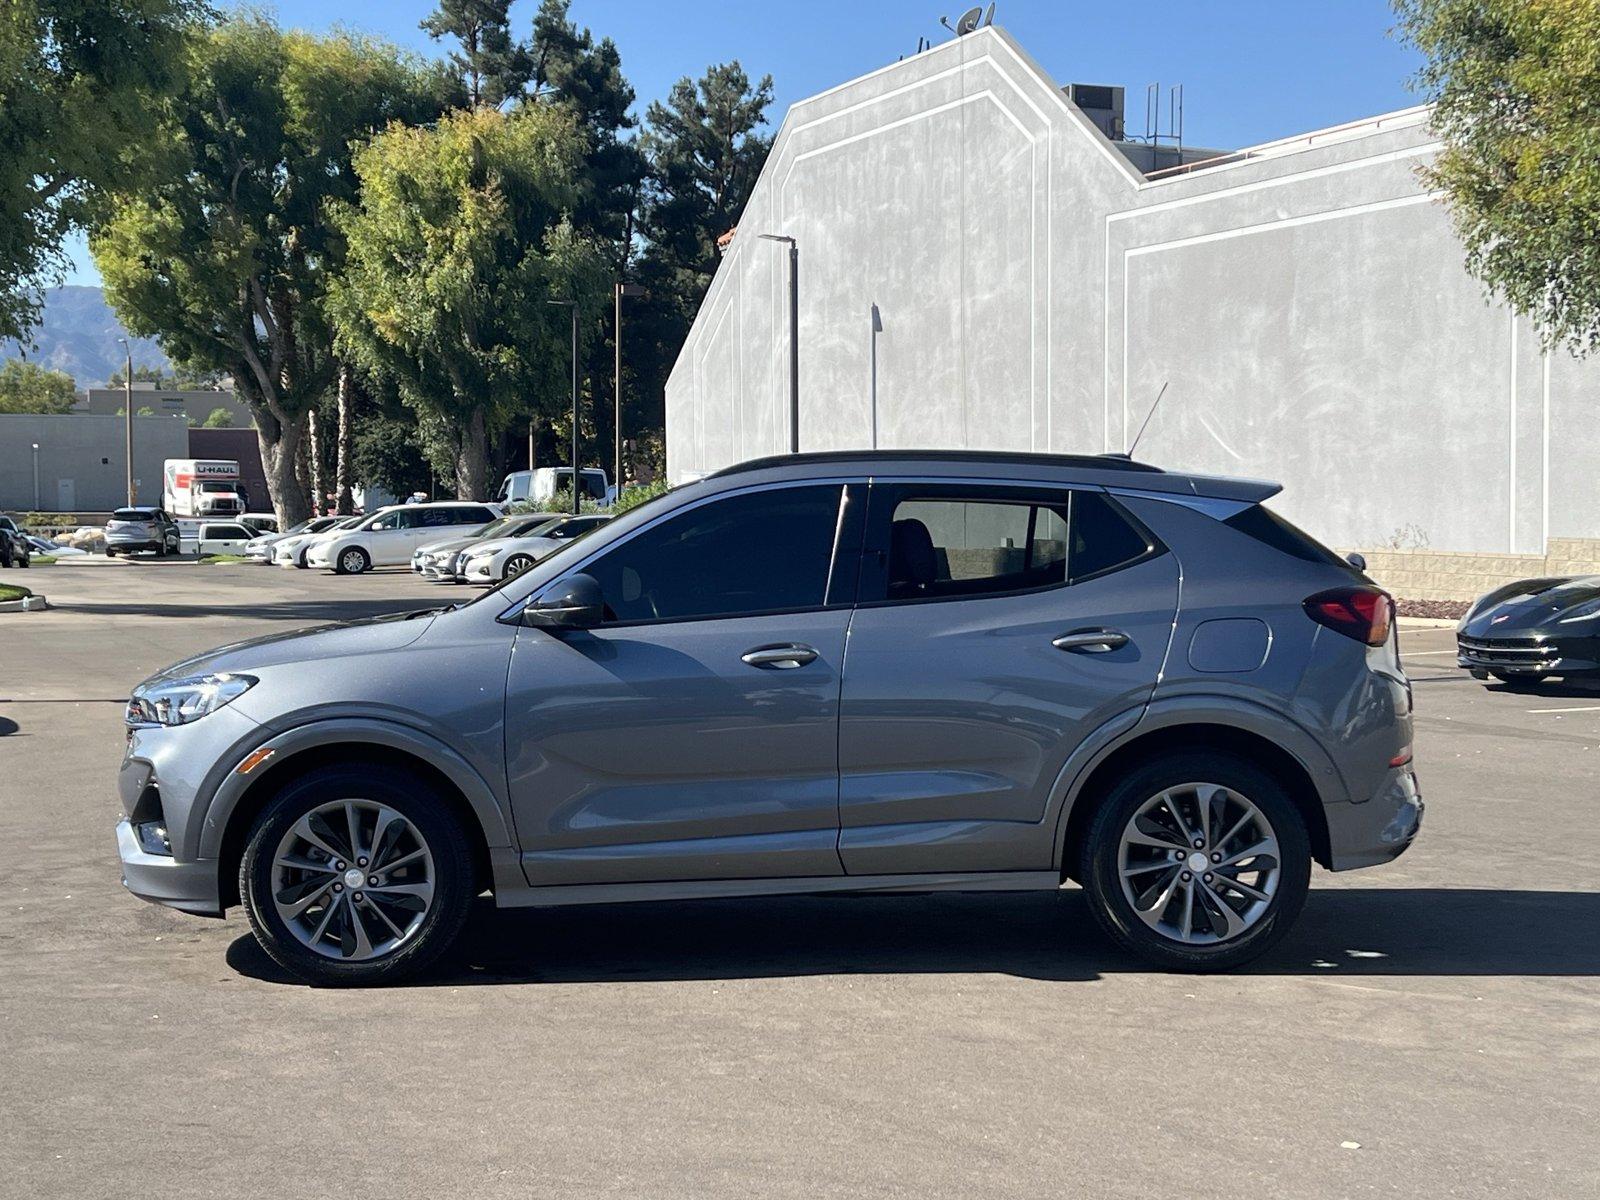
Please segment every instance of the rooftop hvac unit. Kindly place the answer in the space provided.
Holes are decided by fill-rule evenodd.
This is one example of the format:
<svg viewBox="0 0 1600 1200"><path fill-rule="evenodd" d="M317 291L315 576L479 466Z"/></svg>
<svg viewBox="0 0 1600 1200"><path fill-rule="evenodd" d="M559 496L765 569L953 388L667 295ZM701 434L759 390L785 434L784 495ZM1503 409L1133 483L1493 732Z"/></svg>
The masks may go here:
<svg viewBox="0 0 1600 1200"><path fill-rule="evenodd" d="M1068 97L1110 141L1122 141L1125 137L1125 88L1118 86L1071 84L1064 89Z"/></svg>

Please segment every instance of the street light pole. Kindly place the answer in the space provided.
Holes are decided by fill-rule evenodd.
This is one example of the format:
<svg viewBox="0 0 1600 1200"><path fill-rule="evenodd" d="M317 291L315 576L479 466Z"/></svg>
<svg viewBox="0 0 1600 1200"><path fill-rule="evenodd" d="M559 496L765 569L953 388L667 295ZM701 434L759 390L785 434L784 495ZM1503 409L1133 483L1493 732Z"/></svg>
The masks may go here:
<svg viewBox="0 0 1600 1200"><path fill-rule="evenodd" d="M579 488L580 484L579 444L578 367L578 306L576 300L548 300L549 304L569 307L571 314L571 413L572 425L571 512L576 516L580 510Z"/></svg>
<svg viewBox="0 0 1600 1200"><path fill-rule="evenodd" d="M615 497L620 500L623 482L622 391L622 301L624 297L642 297L647 294L645 288L637 284L618 282L614 289L614 448L614 469L613 484Z"/></svg>
<svg viewBox="0 0 1600 1200"><path fill-rule="evenodd" d="M39 444L35 442L32 446L32 458L34 493L34 508L36 512L42 510L39 473Z"/></svg>
<svg viewBox="0 0 1600 1200"><path fill-rule="evenodd" d="M790 453L799 453L799 420L800 416L799 383L798 248L796 240L791 236L767 234L758 234L761 239L787 244L788 248L789 270L790 394Z"/></svg>
<svg viewBox="0 0 1600 1200"><path fill-rule="evenodd" d="M125 441L127 505L132 508L137 503L134 475L133 452L133 430L132 379L131 346L127 338L119 338L118 340L124 347L126 354L125 377Z"/></svg>

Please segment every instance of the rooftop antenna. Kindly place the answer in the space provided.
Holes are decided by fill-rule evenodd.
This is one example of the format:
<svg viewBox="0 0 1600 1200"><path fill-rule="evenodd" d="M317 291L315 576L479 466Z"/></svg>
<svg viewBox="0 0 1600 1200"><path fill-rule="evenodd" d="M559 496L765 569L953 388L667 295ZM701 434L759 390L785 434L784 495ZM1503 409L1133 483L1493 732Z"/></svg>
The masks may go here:
<svg viewBox="0 0 1600 1200"><path fill-rule="evenodd" d="M1170 380L1164 381L1156 398L1148 412L1133 441L1126 451L1126 456L1131 458L1150 421L1161 401L1170 382Z"/></svg>

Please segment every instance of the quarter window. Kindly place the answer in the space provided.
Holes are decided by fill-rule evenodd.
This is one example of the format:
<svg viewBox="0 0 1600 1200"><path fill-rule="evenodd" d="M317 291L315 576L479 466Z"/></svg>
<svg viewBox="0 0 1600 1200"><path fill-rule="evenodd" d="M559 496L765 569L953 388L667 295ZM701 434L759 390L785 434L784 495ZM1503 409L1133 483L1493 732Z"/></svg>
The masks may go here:
<svg viewBox="0 0 1600 1200"><path fill-rule="evenodd" d="M666 520L608 552L584 569L600 582L610 620L629 622L715 617L816 608L825 605L841 501L842 487L833 485L771 489L716 500Z"/></svg>

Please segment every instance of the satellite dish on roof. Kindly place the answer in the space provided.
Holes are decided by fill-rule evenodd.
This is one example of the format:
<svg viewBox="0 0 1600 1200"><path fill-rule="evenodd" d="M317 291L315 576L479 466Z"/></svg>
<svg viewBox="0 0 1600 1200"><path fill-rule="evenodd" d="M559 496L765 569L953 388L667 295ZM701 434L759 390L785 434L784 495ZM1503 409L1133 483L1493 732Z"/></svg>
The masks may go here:
<svg viewBox="0 0 1600 1200"><path fill-rule="evenodd" d="M955 31L959 37L977 30L983 17L983 9L981 5L967 10L956 22Z"/></svg>
<svg viewBox="0 0 1600 1200"><path fill-rule="evenodd" d="M992 25L994 19L996 4L992 1L988 7L983 23L986 26Z"/></svg>

